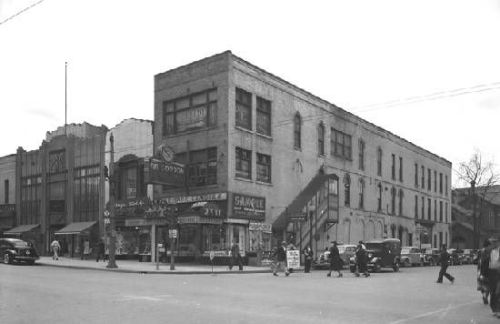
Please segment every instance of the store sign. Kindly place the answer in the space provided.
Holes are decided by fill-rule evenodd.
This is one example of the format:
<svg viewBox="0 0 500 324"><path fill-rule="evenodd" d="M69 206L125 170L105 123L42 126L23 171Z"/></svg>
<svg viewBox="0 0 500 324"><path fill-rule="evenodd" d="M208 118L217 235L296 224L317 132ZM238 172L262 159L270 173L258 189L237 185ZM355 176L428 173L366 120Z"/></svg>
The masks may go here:
<svg viewBox="0 0 500 324"><path fill-rule="evenodd" d="M146 158L144 161L144 182L148 184L155 184L171 186L176 187L183 187L185 182L185 172L184 165L174 162L170 162L158 159L152 158Z"/></svg>
<svg viewBox="0 0 500 324"><path fill-rule="evenodd" d="M265 220L265 198L244 195L238 194L233 194L233 213L234 217L238 217L247 219L260 220Z"/></svg>
<svg viewBox="0 0 500 324"><path fill-rule="evenodd" d="M181 224L213 224L218 225L222 224L222 219L218 218L212 218L196 216L180 216L182 217L178 217L178 223Z"/></svg>
<svg viewBox="0 0 500 324"><path fill-rule="evenodd" d="M252 231L256 231L271 232L272 227L271 224L261 223L249 223L249 230Z"/></svg>
<svg viewBox="0 0 500 324"><path fill-rule="evenodd" d="M219 193L210 193L198 195L183 196L175 197L170 197L162 199L162 201L166 202L168 204L177 204L192 203L206 201L218 201L227 200L227 193L223 192Z"/></svg>
<svg viewBox="0 0 500 324"><path fill-rule="evenodd" d="M125 226L132 227L146 226L159 225L167 225L169 220L165 219L149 219L139 218L137 219L125 219Z"/></svg>
<svg viewBox="0 0 500 324"><path fill-rule="evenodd" d="M300 267L300 251L298 250L288 250L287 253L287 268L290 269L299 269Z"/></svg>

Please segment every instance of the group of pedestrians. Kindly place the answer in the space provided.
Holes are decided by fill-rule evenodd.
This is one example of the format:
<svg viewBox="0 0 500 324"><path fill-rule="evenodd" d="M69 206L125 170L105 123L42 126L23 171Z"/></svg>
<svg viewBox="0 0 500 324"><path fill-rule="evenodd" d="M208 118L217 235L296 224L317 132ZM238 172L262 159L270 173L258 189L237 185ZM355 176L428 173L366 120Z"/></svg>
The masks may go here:
<svg viewBox="0 0 500 324"><path fill-rule="evenodd" d="M492 311L495 316L500 318L500 241L493 239L489 239L484 242L483 247L480 251L477 271L478 275L477 279L478 285L477 289L481 292L484 305L485 304L489 304Z"/></svg>

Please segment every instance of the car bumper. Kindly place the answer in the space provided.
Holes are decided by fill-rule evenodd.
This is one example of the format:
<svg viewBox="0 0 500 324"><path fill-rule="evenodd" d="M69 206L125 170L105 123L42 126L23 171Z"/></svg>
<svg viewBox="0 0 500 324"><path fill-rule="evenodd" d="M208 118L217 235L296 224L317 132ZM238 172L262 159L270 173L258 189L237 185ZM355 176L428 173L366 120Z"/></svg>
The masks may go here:
<svg viewBox="0 0 500 324"><path fill-rule="evenodd" d="M36 256L14 256L13 259L17 261L35 261L39 259L39 257L38 256L34 257Z"/></svg>

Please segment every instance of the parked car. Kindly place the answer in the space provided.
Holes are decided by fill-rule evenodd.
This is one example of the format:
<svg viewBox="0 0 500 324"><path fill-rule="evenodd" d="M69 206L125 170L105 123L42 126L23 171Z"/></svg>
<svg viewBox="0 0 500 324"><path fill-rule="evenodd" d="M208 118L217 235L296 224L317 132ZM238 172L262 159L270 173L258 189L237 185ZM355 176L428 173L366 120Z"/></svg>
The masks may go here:
<svg viewBox="0 0 500 324"><path fill-rule="evenodd" d="M355 255L356 245L346 244L338 245L339 252L342 262L342 266L348 265L351 257ZM327 247L313 263L313 269L328 269L330 265L330 261L329 256L330 253Z"/></svg>
<svg viewBox="0 0 500 324"><path fill-rule="evenodd" d="M351 257L355 256L356 245L348 244L338 245L340 256L342 261L345 266L349 265L349 260L350 262Z"/></svg>
<svg viewBox="0 0 500 324"><path fill-rule="evenodd" d="M438 265L439 265L440 254L438 249L432 248L426 248L424 252L424 264L433 266Z"/></svg>
<svg viewBox="0 0 500 324"><path fill-rule="evenodd" d="M27 242L19 239L11 238L0 238L0 253L5 264L9 264L13 262L19 262L21 261L26 262L29 264L34 264L39 257L34 247L33 247Z"/></svg>
<svg viewBox="0 0 500 324"><path fill-rule="evenodd" d="M461 265L462 263L461 258L462 250L451 248L453 249L448 249L447 251L450 255L449 264L452 265Z"/></svg>
<svg viewBox="0 0 500 324"><path fill-rule="evenodd" d="M327 247L319 256L318 258L315 258L312 265L313 269L328 269L330 265L329 256L330 253Z"/></svg>
<svg viewBox="0 0 500 324"><path fill-rule="evenodd" d="M408 267L418 265L423 266L424 264L424 258L419 248L415 247L407 246L406 247L402 247L401 252L401 257L400 262L401 266Z"/></svg>
<svg viewBox="0 0 500 324"><path fill-rule="evenodd" d="M464 249L461 258L461 263L464 264L472 264L473 258L473 250L471 249Z"/></svg>
<svg viewBox="0 0 500 324"><path fill-rule="evenodd" d="M474 264L478 264L479 260L479 250L475 249L474 249L472 251L472 263Z"/></svg>
<svg viewBox="0 0 500 324"><path fill-rule="evenodd" d="M399 239L386 239L382 240L372 241L365 243L368 256L368 270L375 272L379 272L382 268L391 267L395 272L399 271L401 252L401 244ZM350 258L350 271L355 272L356 268L355 257Z"/></svg>

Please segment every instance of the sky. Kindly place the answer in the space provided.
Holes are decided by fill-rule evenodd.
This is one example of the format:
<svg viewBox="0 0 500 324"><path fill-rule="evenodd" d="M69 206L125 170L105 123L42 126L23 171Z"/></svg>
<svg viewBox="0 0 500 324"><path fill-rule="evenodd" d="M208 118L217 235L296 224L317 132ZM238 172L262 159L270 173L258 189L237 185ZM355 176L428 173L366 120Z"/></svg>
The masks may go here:
<svg viewBox="0 0 500 324"><path fill-rule="evenodd" d="M27 150L37 149L48 132L64 124L64 65L68 61L68 124L85 122L112 127L129 117L153 120L154 100L153 81L156 74L226 50L332 103L396 134L452 162L454 170L478 149L485 159L495 163L499 172L500 148L500 0L436 0L268 1L221 1L41 0L0 0L0 156L11 154L20 146Z"/></svg>

